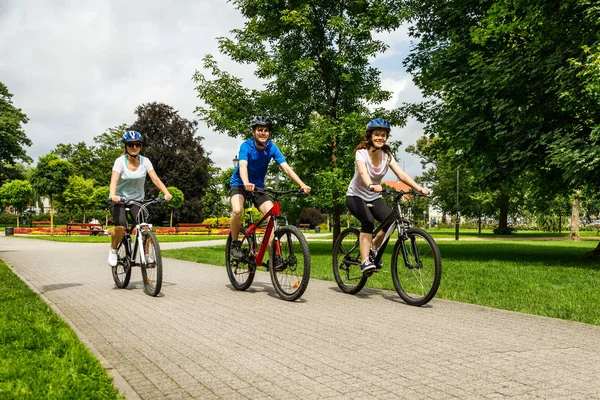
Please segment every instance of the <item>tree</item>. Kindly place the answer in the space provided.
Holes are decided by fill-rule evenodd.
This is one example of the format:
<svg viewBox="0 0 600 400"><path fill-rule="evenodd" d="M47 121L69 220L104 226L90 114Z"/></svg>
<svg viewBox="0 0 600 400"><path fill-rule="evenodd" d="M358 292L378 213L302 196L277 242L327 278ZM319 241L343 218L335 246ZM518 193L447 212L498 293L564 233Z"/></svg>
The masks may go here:
<svg viewBox="0 0 600 400"><path fill-rule="evenodd" d="M202 144L203 137L196 136L198 123L181 117L172 107L162 103L149 103L138 106L135 112L137 119L131 128L140 132L144 137L143 155L150 159L158 175L165 184L181 188L186 199L179 213L182 219L190 221L202 220L204 213L202 200L209 178L209 167L212 163L208 157ZM157 207L152 209L151 217L155 220L160 221L166 220L167 210ZM148 180L146 184L146 192L153 196L157 194L157 189Z"/></svg>
<svg viewBox="0 0 600 400"><path fill-rule="evenodd" d="M209 175L210 177L208 185L205 191L205 195L203 199L206 215L217 218L217 226L218 224L218 218L230 213L229 190L229 182L234 169L230 168L223 170L212 165L209 169Z"/></svg>
<svg viewBox="0 0 600 400"><path fill-rule="evenodd" d="M79 142L75 144L58 144L52 152L72 164L80 175L87 179L93 179L96 184L109 184L114 160L123 153L123 145L121 142L121 138L125 130L125 124L111 128L94 138L95 146L89 146L84 142Z"/></svg>
<svg viewBox="0 0 600 400"><path fill-rule="evenodd" d="M343 198L354 168L352 150L360 142L360 133L372 115L366 105L378 105L390 97L390 93L382 90L378 70L370 66L369 60L388 48L383 42L373 38L373 33L395 30L405 17L401 2L388 0L350 0L341 2L300 0L293 3L262 0L234 0L233 4L247 20L243 29L232 30L234 38L218 38L220 51L239 64L256 64L255 75L265 82L263 90L244 88L240 79L218 68L215 58L208 54L204 59L204 68L212 77L197 71L194 77L199 97L207 105L198 107L196 111L207 124L218 132L234 137L250 137L249 121L252 115L270 115L275 121L273 136L294 169L305 182L316 189L310 199L313 205L334 214L334 237L340 232L340 212L345 208ZM374 115L385 117L398 127L406 121L399 111L377 110Z"/></svg>
<svg viewBox="0 0 600 400"><path fill-rule="evenodd" d="M57 155L51 153L44 156L40 157L37 166L33 172L31 178L31 184L38 194L42 196L48 196L50 201L51 231L52 236L54 232L54 227L53 220L54 214L53 199L64 191L69 182L69 177L73 174L74 168L70 163L59 158Z"/></svg>
<svg viewBox="0 0 600 400"><path fill-rule="evenodd" d="M170 227L174 226L173 225L173 211L180 208L183 204L185 200L184 194L181 190L173 186L166 187L172 197L171 201L162 203L163 207L164 207L170 210ZM164 195L162 192L158 195L162 196Z"/></svg>
<svg viewBox="0 0 600 400"><path fill-rule="evenodd" d="M536 182L551 182L554 193L559 192L566 196L583 183L598 179L598 139L593 134L600 121L599 104L576 65L577 60L585 62L585 49L598 41L597 33L600 26L597 8L587 1L553 2L538 0L528 2L496 1L492 2L464 1L439 2L435 0L405 2L411 6L413 24L412 34L418 41L405 63L426 97L434 99L426 104L419 117L426 122L426 131L429 136L438 138L440 152L462 149L461 167L470 170L481 188L500 191L500 227L506 227L510 199L519 188L516 179L524 173L537 175Z"/></svg>
<svg viewBox="0 0 600 400"><path fill-rule="evenodd" d="M73 175L68 178L68 182L64 190L57 198L64 207L71 213L75 210L80 210L83 214L82 224L86 222L86 211L92 204L92 198L89 194L94 192L94 181L78 175Z"/></svg>
<svg viewBox="0 0 600 400"><path fill-rule="evenodd" d="M0 81L0 184L13 177L12 169L18 160L28 163L32 161L27 155L24 146L31 146L31 141L26 135L21 125L28 123L28 117L24 114L20 108L16 108L12 103L12 95L4 84Z"/></svg>
<svg viewBox="0 0 600 400"><path fill-rule="evenodd" d="M2 206L11 205L17 212L17 229L19 226L19 217L27 207L33 201L33 190L31 185L28 181L20 180L14 180L4 184L0 188L0 203Z"/></svg>
<svg viewBox="0 0 600 400"><path fill-rule="evenodd" d="M103 210L105 213L105 225L108 225L109 211L108 202L109 194L110 190L108 184L107 186L98 187L94 191L90 199L90 208L98 210Z"/></svg>

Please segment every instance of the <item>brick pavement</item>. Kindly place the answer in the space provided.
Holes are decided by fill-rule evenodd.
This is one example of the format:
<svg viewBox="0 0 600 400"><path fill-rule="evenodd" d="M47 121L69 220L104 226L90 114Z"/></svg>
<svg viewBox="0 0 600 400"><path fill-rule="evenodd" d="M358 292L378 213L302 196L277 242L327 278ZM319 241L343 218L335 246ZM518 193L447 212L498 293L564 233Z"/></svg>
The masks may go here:
<svg viewBox="0 0 600 400"><path fill-rule="evenodd" d="M0 236L0 256L70 324L116 379L114 384L130 399L324 399L332 399L527 398L600 398L600 327L435 299L427 307L407 307L394 292L366 289L355 297L339 292L334 282L311 280L303 299L293 303L279 300L272 287L267 273L259 273L250 291L240 292L231 289L224 268L169 259L165 260L164 283L161 296L153 299L143 293L140 269L134 269L130 287L125 290L115 289L106 259L107 245L60 243ZM163 248L183 245L164 243Z"/></svg>

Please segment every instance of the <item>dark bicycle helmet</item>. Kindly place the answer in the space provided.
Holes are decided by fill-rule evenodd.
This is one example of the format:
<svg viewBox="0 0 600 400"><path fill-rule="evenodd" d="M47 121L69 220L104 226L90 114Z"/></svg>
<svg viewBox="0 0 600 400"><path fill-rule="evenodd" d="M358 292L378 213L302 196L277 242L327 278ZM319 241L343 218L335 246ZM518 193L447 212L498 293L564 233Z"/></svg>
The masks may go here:
<svg viewBox="0 0 600 400"><path fill-rule="evenodd" d="M366 127L366 132L368 133L376 129L382 129L386 130L388 134L389 134L391 130L391 126L389 122L386 120L381 118L377 118L370 121L369 122Z"/></svg>
<svg viewBox="0 0 600 400"><path fill-rule="evenodd" d="M269 117L263 116L255 116L252 121L251 124L252 129L256 128L256 126L265 126L269 128L270 131L272 127L272 121Z"/></svg>
<svg viewBox="0 0 600 400"><path fill-rule="evenodd" d="M141 142L143 141L143 137L139 132L135 131L126 131L123 135L121 139L122 143L137 142Z"/></svg>

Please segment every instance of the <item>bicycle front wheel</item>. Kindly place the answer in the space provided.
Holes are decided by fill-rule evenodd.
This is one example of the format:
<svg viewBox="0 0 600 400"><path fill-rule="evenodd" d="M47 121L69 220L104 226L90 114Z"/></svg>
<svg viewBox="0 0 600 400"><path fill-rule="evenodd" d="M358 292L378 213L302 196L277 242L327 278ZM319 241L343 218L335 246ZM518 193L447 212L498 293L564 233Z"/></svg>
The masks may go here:
<svg viewBox="0 0 600 400"><path fill-rule="evenodd" d="M126 238L123 238L119 245L117 249L117 265L111 268L114 281L117 288L126 288L130 282L131 274L131 267L129 258L129 254L127 252L127 245Z"/></svg>
<svg viewBox="0 0 600 400"><path fill-rule="evenodd" d="M344 292L350 294L356 294L364 287L367 281L368 277L364 276L360 268L361 260L359 240L360 233L358 229L354 228L348 228L340 233L333 246L332 257L333 273L336 281L340 289Z"/></svg>
<svg viewBox="0 0 600 400"><path fill-rule="evenodd" d="M145 257L146 263L141 262L142 277L144 285L144 291L151 296L156 296L161 292L163 274L162 257L158 241L154 233L149 230L142 231L142 246L140 249L141 257Z"/></svg>
<svg viewBox="0 0 600 400"><path fill-rule="evenodd" d="M440 253L437 245L429 233L419 228L410 228L407 232L407 239L398 241L394 247L391 268L393 283L400 297L409 305L420 306L426 304L435 296L441 281L442 265Z"/></svg>
<svg viewBox="0 0 600 400"><path fill-rule="evenodd" d="M237 290L244 291L250 287L254 278L256 269L252 262L254 261L254 257L252 253L256 246L255 244L254 235L251 235L246 238L242 238L241 249L244 256L240 259L235 259L231 253L231 248L232 238L230 233L226 242L226 268L229 279L233 287ZM242 228L240 232L240 236L244 236L246 229Z"/></svg>
<svg viewBox="0 0 600 400"><path fill-rule="evenodd" d="M310 265L311 263L309 249L306 239L299 229L293 226L281 226L275 234L278 240L273 240L270 251L269 269L272 282L276 291L281 298L288 301L293 301L300 298L306 289L310 278Z"/></svg>

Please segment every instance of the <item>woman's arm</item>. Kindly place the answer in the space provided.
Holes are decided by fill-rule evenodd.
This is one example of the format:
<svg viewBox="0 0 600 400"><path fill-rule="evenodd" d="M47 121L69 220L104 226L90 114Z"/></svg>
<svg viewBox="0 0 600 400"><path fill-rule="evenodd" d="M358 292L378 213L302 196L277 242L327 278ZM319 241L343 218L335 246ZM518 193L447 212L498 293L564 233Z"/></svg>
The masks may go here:
<svg viewBox="0 0 600 400"><path fill-rule="evenodd" d="M120 201L120 197L116 195L117 185L120 178L120 173L114 170L112 170L111 179L109 189L109 198L114 202L118 202Z"/></svg>
<svg viewBox="0 0 600 400"><path fill-rule="evenodd" d="M390 165L390 167L400 181L404 182L415 190L427 195L429 194L429 190L419 185L407 174L401 169L394 160Z"/></svg>
<svg viewBox="0 0 600 400"><path fill-rule="evenodd" d="M160 179L156 173L154 169L153 169L149 171L148 172L148 176L149 175L153 183L164 195L166 201L170 201L172 199L172 195L169 192L164 184Z"/></svg>

